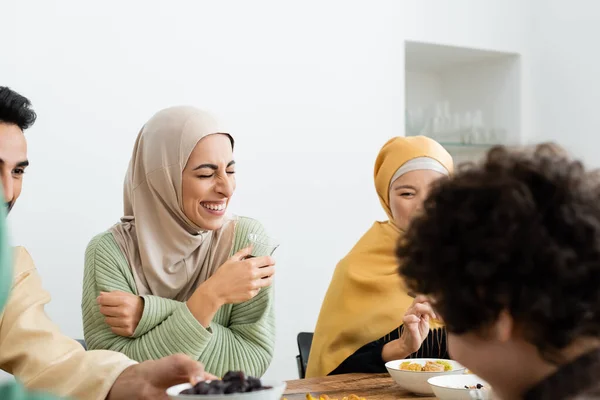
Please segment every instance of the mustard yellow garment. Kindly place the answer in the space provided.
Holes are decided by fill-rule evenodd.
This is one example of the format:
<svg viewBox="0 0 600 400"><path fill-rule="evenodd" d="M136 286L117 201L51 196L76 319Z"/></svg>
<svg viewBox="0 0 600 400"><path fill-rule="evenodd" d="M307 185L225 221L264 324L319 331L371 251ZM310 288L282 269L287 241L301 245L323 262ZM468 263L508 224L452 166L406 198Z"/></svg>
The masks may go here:
<svg viewBox="0 0 600 400"><path fill-rule="evenodd" d="M23 247L17 247L14 252L14 276L12 289L8 301L0 319L0 368L14 375L25 387L79 400L104 400L117 377L127 368L136 363L120 353L109 351L85 351L79 343L61 333L57 325L52 322L44 311L44 307L50 300L50 295L43 289L40 278L29 254Z"/></svg>
<svg viewBox="0 0 600 400"><path fill-rule="evenodd" d="M398 262L395 256L395 248L402 232L394 225L389 202L389 193L390 181L395 173L404 163L419 157L429 157L439 162L451 173L453 169L452 158L442 146L433 140L422 136L416 137L397 137L390 140L383 146L376 160L374 175L377 194L390 220L383 222L375 222L355 246L337 266L322 306L316 327L307 370L307 377L325 376L334 370L347 358L363 346L386 335L402 324L403 315L413 300L406 292L402 281L398 273ZM432 321L431 327L441 326Z"/></svg>

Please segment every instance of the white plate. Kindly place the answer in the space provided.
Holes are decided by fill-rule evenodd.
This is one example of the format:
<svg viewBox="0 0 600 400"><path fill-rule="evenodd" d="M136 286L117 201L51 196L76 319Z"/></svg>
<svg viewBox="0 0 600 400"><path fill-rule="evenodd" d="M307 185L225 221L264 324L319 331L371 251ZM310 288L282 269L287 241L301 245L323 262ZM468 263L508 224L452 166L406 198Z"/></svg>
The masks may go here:
<svg viewBox="0 0 600 400"><path fill-rule="evenodd" d="M286 383L284 382L265 381L261 380L263 386L271 386L272 389L243 393L237 393L217 395L181 395L180 392L193 387L189 383L177 385L169 388L166 392L170 399L175 400L238 400L280 400L286 388Z"/></svg>
<svg viewBox="0 0 600 400"><path fill-rule="evenodd" d="M442 360L449 362L452 366L452 371L432 372L428 372L401 370L399 365L404 362L418 363L424 366L427 361L435 362L443 359L425 358L420 359L406 359L391 361L385 364L387 370L396 383L405 389L415 394L424 396L433 394L432 388L427 381L429 379L436 376L449 375L459 375L464 373L465 369L462 365L455 361L451 360Z"/></svg>

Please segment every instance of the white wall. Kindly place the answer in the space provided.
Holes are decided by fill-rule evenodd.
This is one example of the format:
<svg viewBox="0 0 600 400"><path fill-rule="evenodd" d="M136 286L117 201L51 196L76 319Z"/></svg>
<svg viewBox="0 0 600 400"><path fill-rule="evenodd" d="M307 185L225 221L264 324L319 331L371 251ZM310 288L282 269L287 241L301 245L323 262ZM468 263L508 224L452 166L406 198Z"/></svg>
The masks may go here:
<svg viewBox="0 0 600 400"><path fill-rule="evenodd" d="M278 332L276 356L268 375L273 378L295 379L296 333L313 329L334 266L376 218L383 218L372 184L372 166L380 146L391 136L404 134L404 39L414 39L526 54L529 14L523 0L304 1L300 2L260 1L97 2L24 0L3 3L1 31L0 81L30 97L40 118L27 134L32 165L26 176L24 192L11 218L14 240L28 247L54 299L47 311L69 336L81 337L80 298L84 248L91 237L115 223L121 215L121 185L136 133L148 117L161 107L184 103L210 108L225 117L237 139L238 185L233 211L260 219L283 244L278 252L277 303Z"/></svg>
<svg viewBox="0 0 600 400"><path fill-rule="evenodd" d="M565 146L577 156L582 158L589 166L600 167L600 52L598 48L598 38L600 38L600 2L593 0L535 0L536 16L531 35L531 69L536 73L531 75L532 89L534 96L534 116L536 125L532 139L536 141L554 140Z"/></svg>

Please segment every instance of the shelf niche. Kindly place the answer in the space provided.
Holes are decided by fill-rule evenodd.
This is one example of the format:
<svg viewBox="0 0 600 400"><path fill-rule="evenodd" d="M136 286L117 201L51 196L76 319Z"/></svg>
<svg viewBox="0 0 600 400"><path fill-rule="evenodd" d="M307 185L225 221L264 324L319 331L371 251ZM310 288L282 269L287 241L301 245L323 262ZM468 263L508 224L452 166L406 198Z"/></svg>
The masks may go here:
<svg viewBox="0 0 600 400"><path fill-rule="evenodd" d="M411 41L405 41L405 102L406 108L405 135L410 136L421 134L431 137L440 142L454 157L456 162L479 160L491 146L498 144L512 146L520 143L521 133L521 82L520 59L519 54Z"/></svg>

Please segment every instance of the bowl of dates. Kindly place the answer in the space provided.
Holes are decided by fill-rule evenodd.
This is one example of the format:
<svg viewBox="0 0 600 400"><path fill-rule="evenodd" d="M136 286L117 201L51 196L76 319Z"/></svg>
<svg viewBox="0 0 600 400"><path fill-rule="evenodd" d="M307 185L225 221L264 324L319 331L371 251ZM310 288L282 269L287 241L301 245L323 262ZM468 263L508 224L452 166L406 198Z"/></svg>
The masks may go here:
<svg viewBox="0 0 600 400"><path fill-rule="evenodd" d="M252 400L279 400L283 394L286 384L282 382L273 382L263 381L258 378L247 376L242 372L238 371L230 371L220 380L206 381L198 382L195 386L188 383L174 386L167 390L167 394L171 400L190 400L194 399L203 400L231 400L235 399Z"/></svg>

